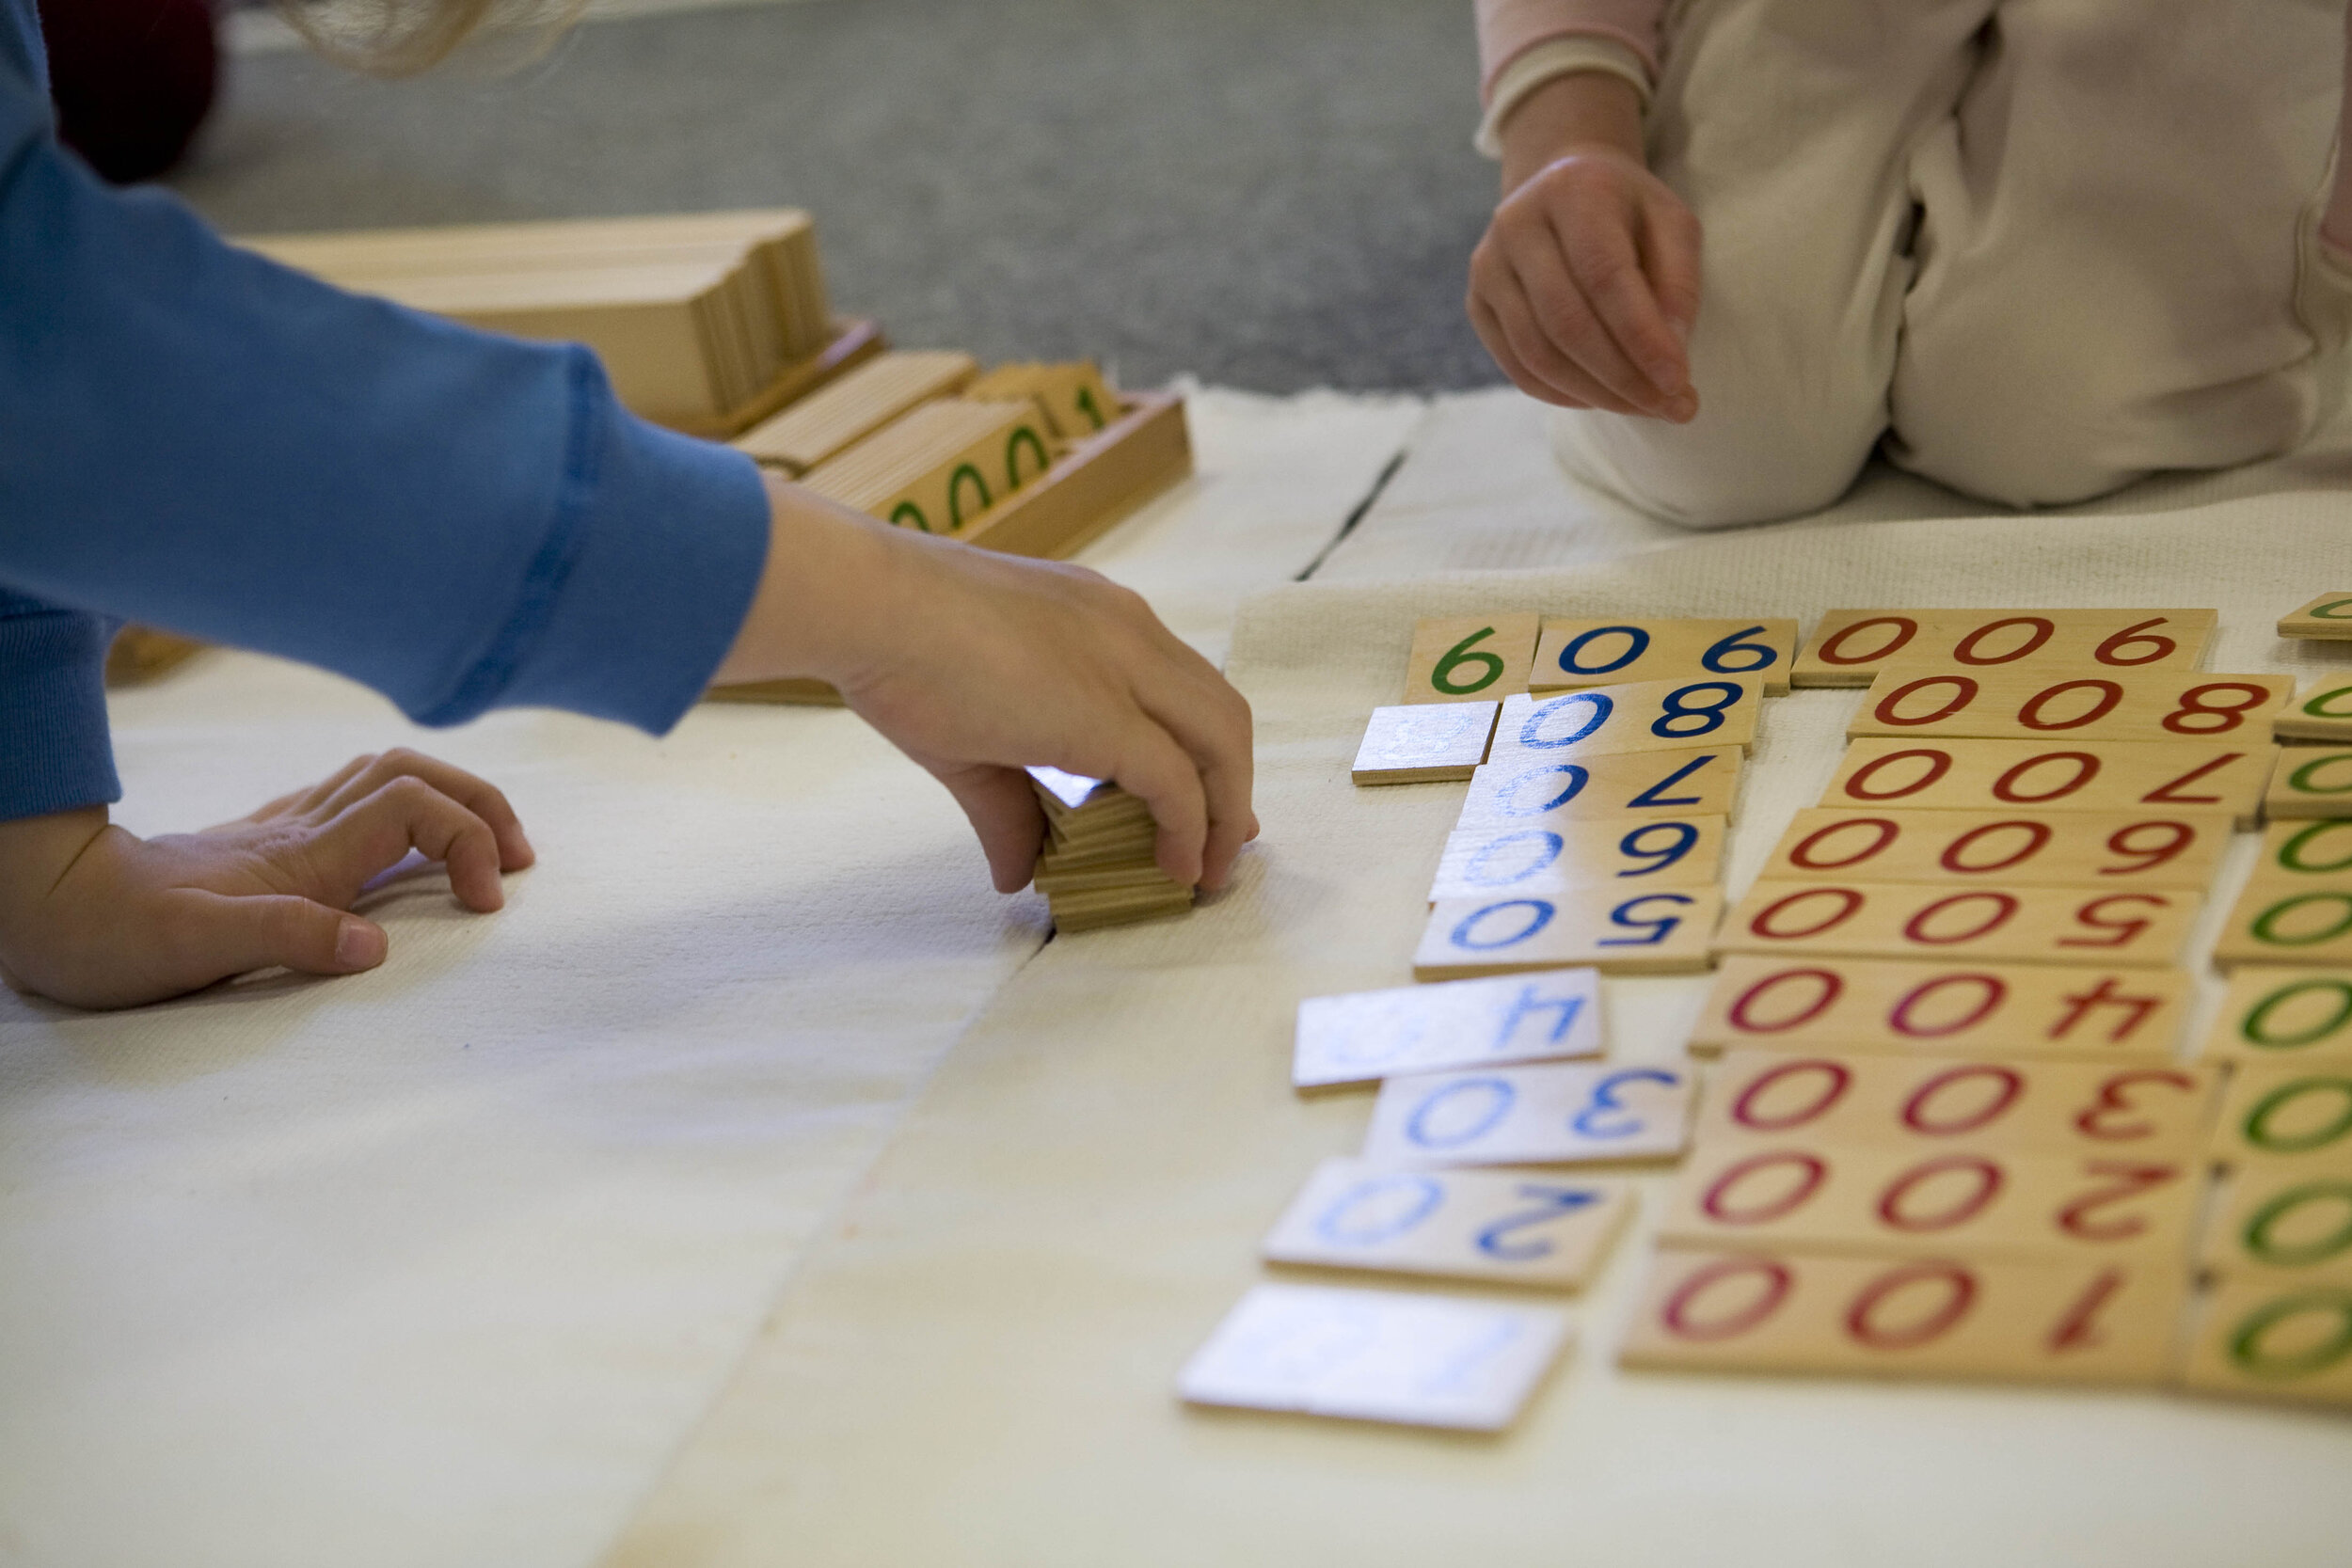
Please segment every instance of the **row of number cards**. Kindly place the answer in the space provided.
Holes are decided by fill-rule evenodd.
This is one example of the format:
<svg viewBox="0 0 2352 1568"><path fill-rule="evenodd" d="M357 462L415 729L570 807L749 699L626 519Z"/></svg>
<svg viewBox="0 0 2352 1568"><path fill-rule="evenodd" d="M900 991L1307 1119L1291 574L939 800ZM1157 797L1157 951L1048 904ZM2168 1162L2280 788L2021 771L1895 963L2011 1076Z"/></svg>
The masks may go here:
<svg viewBox="0 0 2352 1568"><path fill-rule="evenodd" d="M1430 892L1431 912L1414 964L1417 979L1447 980L1584 963L1611 973L1662 974L1704 969L1722 902L1717 887L1725 832L1762 696L1787 691L1797 641L1794 620L1574 621L1518 612L1479 618L1425 620L1416 625L1403 704L1375 710L1352 773L1359 784L1468 779L1470 787Z"/></svg>
<svg viewBox="0 0 2352 1568"><path fill-rule="evenodd" d="M1671 1198L1652 1272L1620 1359L1632 1366L2155 1385L2171 1382L2216 1392L2352 1404L2352 1052L2343 1045L2352 976L2270 972L2234 989L2217 1031L2231 1053L2188 1065L1735 1050L1710 1081L1692 1155ZM2310 1037L2335 1036L2334 1053L2276 1061L2257 1039Z"/></svg>
<svg viewBox="0 0 2352 1568"><path fill-rule="evenodd" d="M1686 1072L1585 1066L1602 1051L1596 968L1700 967L1722 900L1714 888L1732 797L1762 690L1786 690L1795 623L1569 623L1517 613L1417 625L1403 704L1375 710L1352 770L1358 784L1470 781L1470 794L1431 891L1432 925L1410 989L1306 1000L1299 1012L1295 1079L1301 1090L1382 1082L1363 1157L1325 1161L1264 1242L1272 1262L1575 1291L1593 1277L1631 1214L1635 1196L1623 1182L1482 1168L1672 1155L1681 1148L1690 1085ZM1570 1340L1570 1322L1556 1307L1286 1282L1255 1287L1184 1369L1179 1390L1192 1402L1486 1431L1509 1425Z"/></svg>
<svg viewBox="0 0 2352 1568"><path fill-rule="evenodd" d="M2270 722L2294 690L2288 676L2207 674L2187 667L2212 638L2212 611L2059 610L2012 612L1839 611L1826 617L1795 666L1799 683L1868 679L1869 689L1849 727L1850 749L1818 810L1802 814L1716 941L1720 953L2176 968L2233 826L2251 826L2278 760ZM2346 915L2335 936L2352 933L2352 900L2302 895L2265 928L2325 951L2336 908Z"/></svg>
<svg viewBox="0 0 2352 1568"><path fill-rule="evenodd" d="M1293 1079L1302 1091L1380 1085L1361 1156L1324 1161L1263 1240L1263 1258L1280 1265L1447 1278L1477 1284L1578 1291L1593 1280L1633 1214L1637 1196L1625 1179L1561 1174L1562 1166L1673 1159L1684 1148L1692 1081L1686 1069L1597 1063L1604 1049L1597 970L1582 967L1305 1000L1299 1009ZM1256 1286L1184 1370L1179 1389L1190 1401L1423 1425L1498 1431L1515 1418L1571 1339L1568 1315L1555 1307L1465 1296L1283 1283Z"/></svg>

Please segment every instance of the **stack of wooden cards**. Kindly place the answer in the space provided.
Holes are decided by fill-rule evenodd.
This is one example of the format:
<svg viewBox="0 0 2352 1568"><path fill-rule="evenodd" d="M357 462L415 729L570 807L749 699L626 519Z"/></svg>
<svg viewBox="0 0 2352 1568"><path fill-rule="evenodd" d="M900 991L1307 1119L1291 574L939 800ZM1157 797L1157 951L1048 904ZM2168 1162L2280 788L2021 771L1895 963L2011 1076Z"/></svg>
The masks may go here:
<svg viewBox="0 0 2352 1568"><path fill-rule="evenodd" d="M938 351L882 354L787 408L734 443L763 465L879 519L1012 554L1064 559L1192 471L1183 401L1172 394L1117 393L1090 361L1005 366L981 376L967 354ZM710 696L723 701L838 704L838 693L822 682L803 678L714 688Z"/></svg>
<svg viewBox="0 0 2352 1568"><path fill-rule="evenodd" d="M781 210L278 236L247 242L261 253L344 287L494 330L539 340L582 341L596 351L624 404L649 419L700 434L730 434L750 420L796 363L818 357L835 339L812 220L803 212Z"/></svg>
<svg viewBox="0 0 2352 1568"><path fill-rule="evenodd" d="M959 535L968 531L993 506L1046 471L1052 461L1049 430L1035 402L944 398L919 405L803 476L806 487L887 521L933 533Z"/></svg>
<svg viewBox="0 0 2352 1568"><path fill-rule="evenodd" d="M1102 431L1120 415L1120 404L1093 362L1084 360L1057 363L1022 362L999 366L979 379L967 394L975 398L1035 400L1057 436L1068 441Z"/></svg>
<svg viewBox="0 0 2352 1568"><path fill-rule="evenodd" d="M1057 929L1068 933L1184 913L1192 908L1195 890L1168 877L1154 862L1156 827L1144 802L1111 784L1041 767L1029 768L1034 788L1048 818L1049 841L1035 871L1034 885L1047 896Z"/></svg>
<svg viewBox="0 0 2352 1568"><path fill-rule="evenodd" d="M805 473L922 404L963 390L978 372L973 356L957 351L891 351L879 354L739 436L732 445L762 464L796 477Z"/></svg>

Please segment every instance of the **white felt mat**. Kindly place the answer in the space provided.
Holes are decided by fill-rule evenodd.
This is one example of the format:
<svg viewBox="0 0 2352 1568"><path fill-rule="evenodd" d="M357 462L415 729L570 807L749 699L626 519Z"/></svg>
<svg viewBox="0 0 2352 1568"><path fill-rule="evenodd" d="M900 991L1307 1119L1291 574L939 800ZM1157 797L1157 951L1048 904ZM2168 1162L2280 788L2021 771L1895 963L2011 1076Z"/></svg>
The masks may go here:
<svg viewBox="0 0 2352 1568"><path fill-rule="evenodd" d="M562 715L503 714L453 734L415 732L376 698L330 677L248 656L214 654L115 707L129 826L151 832L220 820L363 752L408 742L488 775L513 797L542 856L490 919L457 911L437 875L396 885L371 910L391 931L392 959L374 974L326 983L270 979L125 1015L81 1017L0 993L0 1561L66 1568L578 1565L596 1556L724 1380L804 1245L871 1161L905 1102L969 1017L1042 941L1042 901L990 894L977 850L947 796L843 711L706 706L662 742ZM1217 653L1238 594L1295 577L1327 545L1422 413L1413 400L1266 399L1209 391L1191 403L1200 477L1092 548L1088 560L1152 595L1181 632Z"/></svg>
<svg viewBox="0 0 2352 1568"><path fill-rule="evenodd" d="M1317 1160L1359 1142L1369 1097L1295 1098L1286 1083L1292 1010L1301 995L1402 983L1459 784L1355 790L1345 772L1366 710L1393 692L1415 615L1515 604L1565 612L1813 615L1843 603L2196 604L2221 608L2217 669L2302 669L2330 656L2279 643L2268 624L2344 567L2352 528L2343 498L2302 494L2137 516L1875 523L1743 532L1581 571L1285 589L1245 609L1232 668L1259 712L1263 843L1232 894L1184 922L1057 941L1009 983L948 1057L839 1227L813 1249L741 1373L609 1560L616 1568L805 1563L861 1568L1483 1564L2046 1565L2176 1568L2340 1561L2352 1530L2352 1425L2338 1416L2205 1402L2156 1394L1616 1373L1611 1361L1642 1246L1627 1246L1583 1314L1586 1339L1518 1432L1495 1440L1179 1407L1174 1373L1261 1270L1254 1246ZM1834 766L1853 692L1804 692L1770 705L1737 836L1736 884ZM1618 1055L1677 1053L1704 982L1692 978L1609 984Z"/></svg>

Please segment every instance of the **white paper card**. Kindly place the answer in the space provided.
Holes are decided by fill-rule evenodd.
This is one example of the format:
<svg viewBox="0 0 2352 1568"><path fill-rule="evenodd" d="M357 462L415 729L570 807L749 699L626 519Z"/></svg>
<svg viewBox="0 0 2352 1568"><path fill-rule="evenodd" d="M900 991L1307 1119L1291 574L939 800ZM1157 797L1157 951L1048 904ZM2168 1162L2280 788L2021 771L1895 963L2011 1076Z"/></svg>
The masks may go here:
<svg viewBox="0 0 2352 1568"><path fill-rule="evenodd" d="M1293 1081L1301 1088L1372 1081L1391 1074L1512 1062L1596 1056L1605 1050L1597 970L1573 968L1305 999L1298 1006Z"/></svg>
<svg viewBox="0 0 2352 1568"><path fill-rule="evenodd" d="M1552 1307L1495 1306L1453 1298L1348 1289L1269 1284L1254 1287L1232 1311L1180 1374L1179 1392L1187 1402L1407 1424L1491 1431L1508 1425L1567 1341L1571 1329L1565 1313Z"/></svg>

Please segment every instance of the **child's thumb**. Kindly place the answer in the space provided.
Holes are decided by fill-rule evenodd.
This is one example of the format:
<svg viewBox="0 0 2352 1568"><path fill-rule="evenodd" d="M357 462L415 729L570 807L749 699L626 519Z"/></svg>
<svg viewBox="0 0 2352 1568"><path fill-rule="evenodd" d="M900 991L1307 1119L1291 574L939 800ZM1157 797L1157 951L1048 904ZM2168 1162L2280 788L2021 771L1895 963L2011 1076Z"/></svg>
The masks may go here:
<svg viewBox="0 0 2352 1568"><path fill-rule="evenodd" d="M198 962L221 976L279 966L307 974L338 974L369 970L383 962L389 942L383 928L358 916L297 895L231 896L198 894L211 907L202 912L198 942L204 949Z"/></svg>

